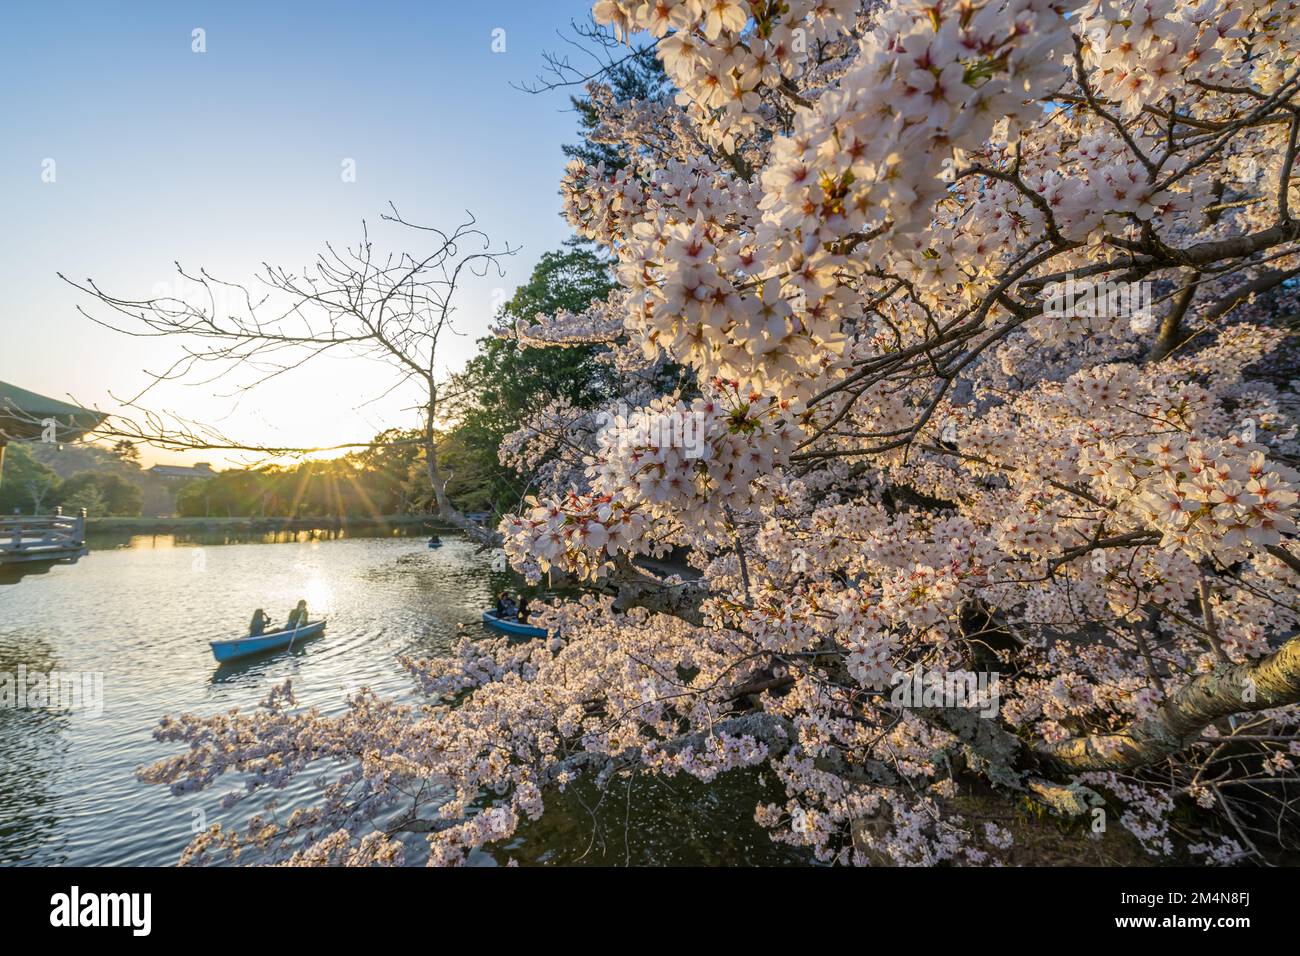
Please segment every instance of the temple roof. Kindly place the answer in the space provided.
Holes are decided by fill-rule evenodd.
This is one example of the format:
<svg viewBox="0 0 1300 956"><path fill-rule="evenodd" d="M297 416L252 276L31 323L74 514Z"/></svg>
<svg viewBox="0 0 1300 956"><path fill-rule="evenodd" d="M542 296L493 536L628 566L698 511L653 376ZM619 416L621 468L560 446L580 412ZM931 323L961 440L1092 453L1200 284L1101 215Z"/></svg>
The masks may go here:
<svg viewBox="0 0 1300 956"><path fill-rule="evenodd" d="M47 397L0 381L0 445L12 440L31 440L42 438L45 420L54 419L56 423L55 436L58 442L73 441L101 424L108 415Z"/></svg>

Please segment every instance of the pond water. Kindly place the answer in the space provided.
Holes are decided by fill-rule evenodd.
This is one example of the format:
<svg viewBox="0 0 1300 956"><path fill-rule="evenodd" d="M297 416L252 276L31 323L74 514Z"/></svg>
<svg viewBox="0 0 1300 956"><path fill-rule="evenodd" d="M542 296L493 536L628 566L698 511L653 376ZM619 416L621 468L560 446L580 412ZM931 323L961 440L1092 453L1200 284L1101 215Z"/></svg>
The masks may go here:
<svg viewBox="0 0 1300 956"><path fill-rule="evenodd" d="M0 707L0 864L171 865L200 825L233 825L260 805L255 800L225 812L219 799L237 780L182 797L136 780L135 769L177 751L153 740L152 731L163 715L254 708L272 686L292 677L299 704L338 713L348 693L364 685L385 696L416 699L414 683L395 661L399 654L433 656L447 652L460 636L488 637L479 617L499 589L517 584L467 541L447 536L441 549L427 549L423 537L312 537L303 533L247 539L146 536L91 541L92 554L78 563L0 587L0 674L67 672L102 675L102 710ZM759 775L737 774L717 788L634 776L602 794L580 786L556 797L540 821L526 825L510 844L475 856L474 862L654 864L803 862L804 856L771 843L751 819L757 799L781 799ZM259 605L280 623L299 598L306 598L313 617L328 615L328 630L322 639L235 665L216 666L206 642L242 634ZM277 797L284 813L310 802L314 787L302 778Z"/></svg>

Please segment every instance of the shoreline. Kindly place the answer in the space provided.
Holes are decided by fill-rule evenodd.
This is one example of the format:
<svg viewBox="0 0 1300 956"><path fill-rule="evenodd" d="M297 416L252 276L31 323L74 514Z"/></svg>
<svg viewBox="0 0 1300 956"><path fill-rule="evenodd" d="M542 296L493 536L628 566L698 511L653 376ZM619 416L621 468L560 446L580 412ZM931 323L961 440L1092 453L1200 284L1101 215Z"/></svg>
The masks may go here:
<svg viewBox="0 0 1300 956"><path fill-rule="evenodd" d="M339 531L362 529L391 529L421 527L440 530L455 530L448 524L428 515L389 515L376 518L297 517L293 518L259 517L113 517L87 518L86 533L123 532L137 533L224 532Z"/></svg>

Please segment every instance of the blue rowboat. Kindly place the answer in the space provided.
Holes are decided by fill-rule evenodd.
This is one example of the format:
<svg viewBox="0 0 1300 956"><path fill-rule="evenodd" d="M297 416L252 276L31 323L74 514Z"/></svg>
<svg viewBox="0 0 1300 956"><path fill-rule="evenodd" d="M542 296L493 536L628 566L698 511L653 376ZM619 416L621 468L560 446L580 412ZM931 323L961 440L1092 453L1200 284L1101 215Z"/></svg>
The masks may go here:
<svg viewBox="0 0 1300 956"><path fill-rule="evenodd" d="M300 641L320 636L326 625L325 619L293 629L281 629L265 632L261 635L227 640L209 642L214 656L218 662L224 662L291 646Z"/></svg>
<svg viewBox="0 0 1300 956"><path fill-rule="evenodd" d="M504 632L520 636L537 637L546 637L548 633L544 628L535 627L520 623L518 621L498 618L493 612L485 611L482 617L484 623L491 627Z"/></svg>

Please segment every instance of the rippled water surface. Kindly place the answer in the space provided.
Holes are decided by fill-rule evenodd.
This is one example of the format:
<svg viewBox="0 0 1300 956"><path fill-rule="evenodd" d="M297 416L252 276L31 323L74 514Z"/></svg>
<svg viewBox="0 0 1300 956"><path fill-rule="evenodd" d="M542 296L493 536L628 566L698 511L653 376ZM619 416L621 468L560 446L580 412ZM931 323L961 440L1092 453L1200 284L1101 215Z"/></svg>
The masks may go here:
<svg viewBox="0 0 1300 956"><path fill-rule="evenodd" d="M413 698L414 683L395 661L399 653L433 656L447 651L462 632L487 637L479 617L495 592L511 582L468 542L447 537L441 549L429 550L421 538L385 537L309 540L301 533L296 540L211 544L159 536L104 543L79 563L0 587L0 672L99 672L103 674L103 711L0 708L0 864L171 865L200 824L235 823L219 805L219 794L230 785L177 798L161 787L136 782L134 769L177 751L151 738L159 716L185 711L205 714L255 706L272 686L292 676L298 703L337 713L349 691L364 685L390 697ZM601 795L574 788L500 852L475 861L634 863L776 863L799 859L769 842L751 821L755 801L764 789L757 778L742 778L719 789L634 778ZM206 642L244 633L253 608L261 606L279 623L299 598L306 598L313 617L329 616L325 637L285 651L218 668ZM278 797L285 812L310 800L312 783L303 778Z"/></svg>

